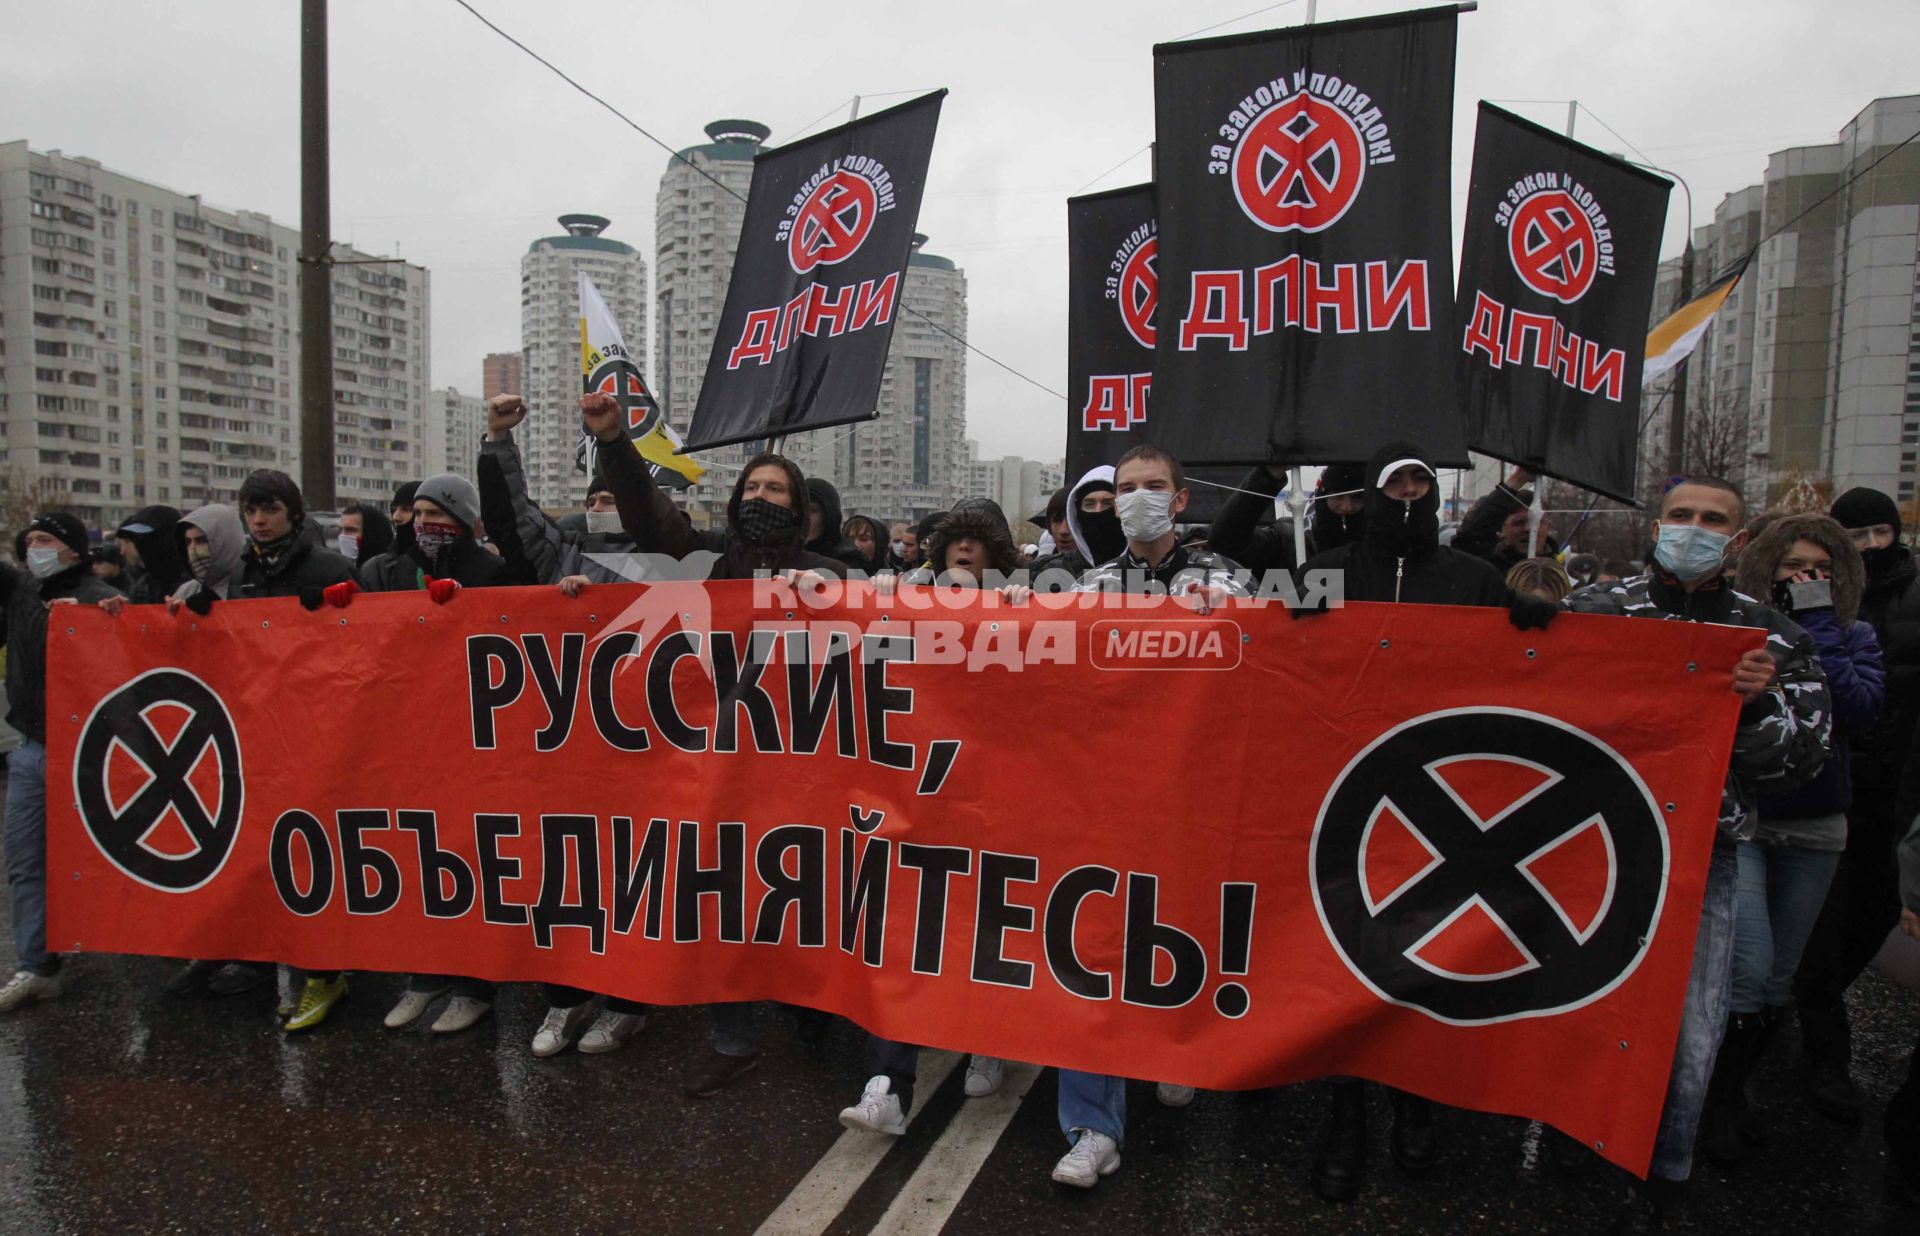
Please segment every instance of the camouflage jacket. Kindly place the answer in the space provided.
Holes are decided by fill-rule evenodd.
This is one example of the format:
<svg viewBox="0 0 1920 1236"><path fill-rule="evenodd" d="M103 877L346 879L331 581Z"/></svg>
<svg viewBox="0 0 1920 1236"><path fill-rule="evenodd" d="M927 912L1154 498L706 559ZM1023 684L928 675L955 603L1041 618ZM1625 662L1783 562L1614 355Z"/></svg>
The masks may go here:
<svg viewBox="0 0 1920 1236"><path fill-rule="evenodd" d="M1641 575L1618 582L1589 585L1570 594L1565 603L1573 612L1753 627L1767 631L1766 647L1778 670L1768 690L1742 707L1721 802L1719 829L1731 839L1750 839L1757 828L1756 795L1792 789L1813 777L1826 761L1831 729L1830 697L1816 647L1810 635L1785 616L1725 585L1689 592L1659 575Z"/></svg>

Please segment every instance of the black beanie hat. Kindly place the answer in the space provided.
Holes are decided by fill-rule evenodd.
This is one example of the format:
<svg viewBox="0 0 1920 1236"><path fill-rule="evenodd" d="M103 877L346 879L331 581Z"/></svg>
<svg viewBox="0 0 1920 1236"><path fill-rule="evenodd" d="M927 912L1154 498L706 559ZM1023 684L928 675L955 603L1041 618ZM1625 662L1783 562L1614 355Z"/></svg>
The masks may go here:
<svg viewBox="0 0 1920 1236"><path fill-rule="evenodd" d="M52 512L36 516L19 535L18 546L22 562L25 556L24 549L26 532L41 531L54 536L84 559L89 555L89 542L85 526L76 516L65 512Z"/></svg>
<svg viewBox="0 0 1920 1236"><path fill-rule="evenodd" d="M1892 525L1898 535L1901 524L1899 510L1894 500L1884 492L1864 487L1856 487L1845 492L1834 502L1831 511L1832 518L1848 529L1866 528L1881 524Z"/></svg>
<svg viewBox="0 0 1920 1236"><path fill-rule="evenodd" d="M402 484L396 491L389 509L396 509L403 508L411 510L417 495L421 482L416 480Z"/></svg>
<svg viewBox="0 0 1920 1236"><path fill-rule="evenodd" d="M586 498L589 503L596 493L612 493L611 487L605 479L604 474L596 467L591 476L586 489Z"/></svg>

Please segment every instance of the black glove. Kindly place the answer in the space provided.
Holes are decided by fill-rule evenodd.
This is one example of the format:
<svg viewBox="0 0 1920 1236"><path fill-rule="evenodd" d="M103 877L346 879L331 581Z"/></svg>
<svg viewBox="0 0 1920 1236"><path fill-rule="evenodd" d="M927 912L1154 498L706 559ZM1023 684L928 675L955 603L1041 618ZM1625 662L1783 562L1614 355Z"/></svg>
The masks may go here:
<svg viewBox="0 0 1920 1236"><path fill-rule="evenodd" d="M1511 594L1509 601L1509 617L1513 626L1521 630L1539 629L1544 631L1560 612L1558 604L1516 591Z"/></svg>
<svg viewBox="0 0 1920 1236"><path fill-rule="evenodd" d="M187 596L184 603L186 607L196 615L204 617L209 614L217 598L211 590L204 587Z"/></svg>
<svg viewBox="0 0 1920 1236"><path fill-rule="evenodd" d="M322 589L317 587L302 587L298 593L298 599L303 608L309 611L317 611L324 602L324 593Z"/></svg>

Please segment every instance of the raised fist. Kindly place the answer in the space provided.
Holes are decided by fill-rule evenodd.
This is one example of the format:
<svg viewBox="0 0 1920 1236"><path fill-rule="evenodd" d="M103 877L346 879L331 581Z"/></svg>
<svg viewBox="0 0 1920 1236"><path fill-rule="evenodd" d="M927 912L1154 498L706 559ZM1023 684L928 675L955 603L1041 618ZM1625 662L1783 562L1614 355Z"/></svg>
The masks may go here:
<svg viewBox="0 0 1920 1236"><path fill-rule="evenodd" d="M625 436L626 429L623 411L618 401L612 396L603 392L596 392L582 396L580 404L583 425L587 432L600 442L607 443L615 442Z"/></svg>
<svg viewBox="0 0 1920 1236"><path fill-rule="evenodd" d="M527 415L527 406L519 394L501 393L490 398L487 405L487 433L493 436L504 435L519 425Z"/></svg>

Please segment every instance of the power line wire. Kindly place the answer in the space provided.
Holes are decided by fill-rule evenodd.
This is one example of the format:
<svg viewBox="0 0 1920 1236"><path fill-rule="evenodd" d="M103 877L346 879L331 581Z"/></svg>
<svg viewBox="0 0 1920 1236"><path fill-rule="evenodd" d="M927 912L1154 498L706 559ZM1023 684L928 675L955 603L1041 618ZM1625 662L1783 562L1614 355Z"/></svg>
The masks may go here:
<svg viewBox="0 0 1920 1236"><path fill-rule="evenodd" d="M1831 191L1812 203L1798 214L1765 236L1740 259L1741 264L1750 261L1764 244L1776 237L1869 174L1881 163L1920 137L1920 128L1894 145L1860 171L1839 184Z"/></svg>
<svg viewBox="0 0 1920 1236"><path fill-rule="evenodd" d="M1153 147L1150 141L1148 144L1133 152L1074 191L1068 196L1077 196L1093 185L1104 179Z"/></svg>
<svg viewBox="0 0 1920 1236"><path fill-rule="evenodd" d="M1637 155L1643 163L1652 164L1652 160L1590 108L1575 100L1574 106L1599 124L1604 129L1625 145L1627 149Z"/></svg>
<svg viewBox="0 0 1920 1236"><path fill-rule="evenodd" d="M745 204L746 197L701 167L688 156L666 143L485 17L466 0L452 0L481 23L653 143L734 198ZM899 306L937 331L953 339L969 351L1064 403L1068 396L1050 388L975 345L970 341L903 301Z"/></svg>
<svg viewBox="0 0 1920 1236"><path fill-rule="evenodd" d="M1216 29L1296 3L1298 0L1280 0L1280 2L1268 5L1260 9L1218 22L1187 34L1179 36L1175 41L1185 40Z"/></svg>

